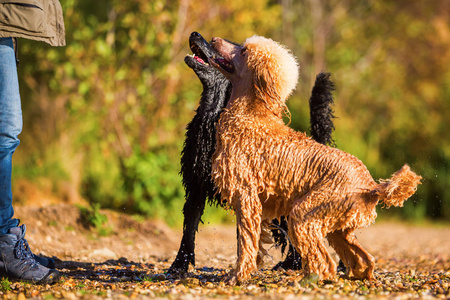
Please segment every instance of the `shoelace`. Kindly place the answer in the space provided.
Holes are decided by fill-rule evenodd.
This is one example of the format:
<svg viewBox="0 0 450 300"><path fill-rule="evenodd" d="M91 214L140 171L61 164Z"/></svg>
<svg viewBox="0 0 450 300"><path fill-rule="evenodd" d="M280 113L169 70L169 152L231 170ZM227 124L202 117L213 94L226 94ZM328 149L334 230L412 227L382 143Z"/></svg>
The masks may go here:
<svg viewBox="0 0 450 300"><path fill-rule="evenodd" d="M14 251L16 258L25 260L25 264L28 264L32 266L30 267L37 267L38 265L34 258L30 248L26 239L22 238L17 241Z"/></svg>

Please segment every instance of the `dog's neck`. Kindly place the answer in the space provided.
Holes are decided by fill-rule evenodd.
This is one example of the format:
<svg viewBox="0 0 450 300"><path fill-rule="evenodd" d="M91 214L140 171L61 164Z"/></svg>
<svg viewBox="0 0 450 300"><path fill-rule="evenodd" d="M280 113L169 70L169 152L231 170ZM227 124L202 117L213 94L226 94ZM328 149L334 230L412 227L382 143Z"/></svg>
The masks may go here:
<svg viewBox="0 0 450 300"><path fill-rule="evenodd" d="M230 99L227 105L227 109L231 108L231 107L236 100L243 97L248 96L252 94L251 87L251 80L250 80L246 78L237 78L233 80L231 80L233 88L231 94Z"/></svg>
<svg viewBox="0 0 450 300"><path fill-rule="evenodd" d="M246 89L242 91L237 90L233 88L231 95L226 107L227 110L234 108L234 111L239 110L241 115L254 116L261 116L273 118L278 119L282 121L283 110L276 111L270 110L265 104L264 100L257 98L254 91L251 89Z"/></svg>

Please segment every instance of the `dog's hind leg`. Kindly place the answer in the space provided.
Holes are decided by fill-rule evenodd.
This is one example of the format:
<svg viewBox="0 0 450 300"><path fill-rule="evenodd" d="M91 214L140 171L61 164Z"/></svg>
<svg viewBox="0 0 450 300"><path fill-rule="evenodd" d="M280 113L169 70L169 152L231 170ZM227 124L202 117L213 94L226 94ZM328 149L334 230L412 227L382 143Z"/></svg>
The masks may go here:
<svg viewBox="0 0 450 300"><path fill-rule="evenodd" d="M227 283L232 285L237 282L235 281L242 282L248 279L251 273L257 269L257 259L260 242L262 211L262 206L256 191L240 191L240 196L235 195L236 199L233 204L236 215L238 235L237 248L237 252L238 256L237 261L236 268L227 280Z"/></svg>
<svg viewBox="0 0 450 300"><path fill-rule="evenodd" d="M281 246L281 251L283 254L287 245L288 247L288 251L284 261L281 261L273 267L273 270L277 270L281 269L288 270L298 270L302 269L302 266L300 254L297 252L291 242L288 243L287 239L288 225L286 218L282 216L279 222L276 218L271 222L277 227L274 229L272 229L273 235L276 243Z"/></svg>
<svg viewBox="0 0 450 300"><path fill-rule="evenodd" d="M264 244L273 244L273 240L271 232L270 227L271 222L267 219L261 222L261 232L259 242L259 248L257 258L257 269L259 269L263 267L264 263L264 257L268 255L268 251L264 248Z"/></svg>
<svg viewBox="0 0 450 300"><path fill-rule="evenodd" d="M324 235L321 233L323 225L321 220L310 220L302 222L297 222L289 220L289 231L291 239L298 252L299 252L302 258L303 269L308 274L316 273L322 279L332 279L336 274L336 264L329 253L324 243Z"/></svg>
<svg viewBox="0 0 450 300"><path fill-rule="evenodd" d="M353 230L344 230L346 231L337 230L327 235L327 238L330 244L335 250L346 267L347 273L348 276L360 279L367 279L371 280L375 278L373 272L374 271L375 263L373 256L363 249L357 240Z"/></svg>
<svg viewBox="0 0 450 300"><path fill-rule="evenodd" d="M206 199L206 194L199 190L190 192L183 209L184 219L183 230L183 234L179 250L175 260L174 261L168 271L170 273L174 273L187 272L189 264L195 265L195 235L198 230L198 226L205 207Z"/></svg>
<svg viewBox="0 0 450 300"><path fill-rule="evenodd" d="M316 77L315 83L312 89L309 101L310 113L310 130L312 138L316 141L324 145L335 146L335 143L332 137L332 133L335 128L332 120L335 118L332 106L334 103L333 96L333 92L335 89L330 73L320 72ZM288 252L284 261L277 264L273 269L276 270L280 268L286 269L301 269L302 265L300 256L292 245L289 245ZM274 231L276 239L282 246L282 252L283 254L286 241L282 234L277 236L278 231ZM280 223L280 227L287 231L287 224L283 217ZM345 269L340 261L340 269Z"/></svg>
<svg viewBox="0 0 450 300"><path fill-rule="evenodd" d="M336 274L336 264L325 246L324 239L326 232L326 221L321 214L321 209L320 204L312 206L312 196L316 197L313 202L320 203L320 199L316 199L317 194L309 194L294 201L288 221L289 234L290 238L296 249L301 254L303 269L308 274L316 273L322 279L333 279Z"/></svg>

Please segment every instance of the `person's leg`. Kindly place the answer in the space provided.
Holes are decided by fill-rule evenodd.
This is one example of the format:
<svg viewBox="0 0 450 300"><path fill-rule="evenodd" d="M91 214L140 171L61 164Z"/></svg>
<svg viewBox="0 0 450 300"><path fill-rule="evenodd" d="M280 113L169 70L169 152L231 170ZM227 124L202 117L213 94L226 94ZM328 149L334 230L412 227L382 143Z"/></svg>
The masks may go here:
<svg viewBox="0 0 450 300"><path fill-rule="evenodd" d="M47 265L53 261L35 256L31 251L25 238L25 226L18 227L20 221L17 219L13 219L14 212L12 204L11 174L12 170L12 156L19 143L18 136L22 129L22 116L18 81L15 57L12 40L11 38L0 38L0 272L12 277L24 280L41 283L52 283L57 281L59 277L58 271L46 268L42 265Z"/></svg>
<svg viewBox="0 0 450 300"><path fill-rule="evenodd" d="M18 226L20 220L12 219L14 212L12 202L11 177L12 163L12 156L19 143L18 136L22 129L22 116L18 82L15 56L11 38L0 38L0 234L7 234L12 227Z"/></svg>

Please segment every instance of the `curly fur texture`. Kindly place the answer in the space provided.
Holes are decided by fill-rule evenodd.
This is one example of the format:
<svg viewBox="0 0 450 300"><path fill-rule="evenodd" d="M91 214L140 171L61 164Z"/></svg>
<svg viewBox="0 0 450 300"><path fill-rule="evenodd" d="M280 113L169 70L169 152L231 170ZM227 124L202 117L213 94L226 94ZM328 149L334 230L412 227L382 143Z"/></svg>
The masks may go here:
<svg viewBox="0 0 450 300"><path fill-rule="evenodd" d="M312 138L319 143L335 147L336 145L332 137L332 133L335 128L332 120L335 118L332 106L334 103L333 96L333 92L335 89L333 81L331 79L331 73L320 72L316 77L315 83L313 87L309 101L310 111L310 133ZM273 269L301 269L301 259L299 259L299 255L291 243L288 245L286 236L288 227L286 218L282 216L279 221L277 219L273 220L275 226L272 230L275 243L280 246L283 254L287 246L288 246L288 251L285 260L277 264ZM340 260L338 270L345 271L345 267Z"/></svg>
<svg viewBox="0 0 450 300"><path fill-rule="evenodd" d="M196 114L187 127L186 136L181 158L181 172L186 201L183 210L184 217L183 228L183 234L178 253L169 270L171 274L183 273L187 271L190 264L195 265L195 237L207 201L209 205L220 205L221 198L216 189L211 177L211 163L215 145L216 124L222 110L226 105L230 97L232 86L230 81L215 68L205 63L208 57L216 54L207 41L198 32L193 32L189 39L190 47L195 55L189 55L185 57L185 63L196 73L202 84L203 90ZM317 77L310 101L310 107L315 109L314 115L311 119L311 128L312 134L323 141L330 141L333 128L330 114L332 101L331 90L326 87L333 83L329 80L330 74L320 73ZM276 265L275 268L292 269L301 269L301 257L290 244L285 260ZM280 224L281 231L273 230L272 235L277 243L281 245L283 254L287 243L286 235L287 227L287 222L285 221ZM265 250L261 246L260 259L264 256ZM324 128L319 132L314 133L317 128ZM266 235L265 239L266 243L270 236ZM316 124L320 121L324 124Z"/></svg>
<svg viewBox="0 0 450 300"><path fill-rule="evenodd" d="M324 245L325 236L346 266L348 275L358 278L373 279L374 259L356 240L353 230L369 226L376 219L375 205L385 200L395 205L403 202L414 193L421 178L405 166L387 182L378 184L374 181L364 164L357 158L338 149L320 144L300 132L295 131L284 124L280 114L286 110L285 102L295 87L298 70L297 61L288 50L273 40L260 37L253 37L244 42L244 48L230 44L219 38L213 39L212 45L223 58L209 59L211 63L230 79L234 87L226 111L221 114L218 125L216 150L213 157L212 173L214 181L222 197L235 212L238 232L238 257L236 267L228 281L230 284L248 279L251 273L257 269L257 258L262 221L288 215L289 237L302 258L303 268L307 274L316 273L323 279L332 279L336 273L336 264Z"/></svg>
<svg viewBox="0 0 450 300"><path fill-rule="evenodd" d="M183 208L184 219L183 226L183 234L178 253L168 272L172 274L183 273L187 271L190 264L195 265L195 237L207 201L209 205L221 205L221 198L216 189L211 177L211 165L212 157L215 147L216 124L220 114L230 98L232 86L230 81L216 69L206 63L208 57L215 55L215 52L206 40L197 32L193 32L189 39L190 47L194 54L185 57L185 63L196 73L202 84L203 90L195 116L187 126L186 137L181 155L181 168L182 182L186 193L185 195L186 201ZM289 250L287 259L279 264L286 269L297 269L301 266L300 257L293 248ZM274 232L274 236L282 243L286 241L286 236ZM259 255L261 259L267 253L262 246ZM287 232L287 222L284 228ZM268 241L267 234L264 241Z"/></svg>
<svg viewBox="0 0 450 300"><path fill-rule="evenodd" d="M181 155L181 172L186 201L183 208L184 219L183 226L183 235L177 256L169 269L169 273L187 272L189 264L195 265L195 236L207 201L212 205L219 205L221 200L220 194L218 194L211 177L211 159L215 149L216 124L222 110L226 105L230 97L232 87L230 81L218 71L206 63L208 57L215 53L209 44L199 33L193 32L189 39L191 49L197 55L185 57L185 62L196 74L202 83L203 91L195 116L187 126L186 137Z"/></svg>
<svg viewBox="0 0 450 300"><path fill-rule="evenodd" d="M284 55L288 50L282 46L274 48L271 45L264 42L265 38L258 36L254 36L246 40L245 47L249 53L253 53L248 58L247 63L253 72L253 84L255 98L263 100L267 108L278 116L283 112L289 112L285 101L294 90L298 80L298 73L299 67L295 58L293 55ZM264 70L271 70L269 73ZM269 81L272 84L268 85Z"/></svg>
<svg viewBox="0 0 450 300"><path fill-rule="evenodd" d="M336 146L331 134L334 129L333 119L335 118L334 113L331 106L334 102L333 97L333 92L335 89L334 83L330 80L331 74L320 72L316 78L315 84L313 88L309 102L310 108L310 118L311 122L310 129L311 137L316 141L322 144L332 146Z"/></svg>

